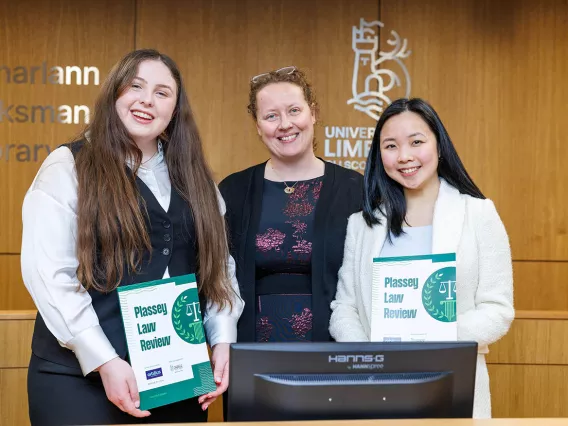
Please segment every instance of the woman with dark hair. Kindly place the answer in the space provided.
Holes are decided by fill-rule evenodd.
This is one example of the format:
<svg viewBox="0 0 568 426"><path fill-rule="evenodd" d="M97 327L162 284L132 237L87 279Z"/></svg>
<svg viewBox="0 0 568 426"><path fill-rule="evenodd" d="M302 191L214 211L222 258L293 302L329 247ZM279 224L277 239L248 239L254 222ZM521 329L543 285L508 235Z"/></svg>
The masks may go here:
<svg viewBox="0 0 568 426"><path fill-rule="evenodd" d="M330 304L335 294L338 270L341 264L348 216L361 209L363 178L359 173L321 160L314 154L314 126L318 118L318 106L313 88L302 71L293 66L261 74L251 79L248 110L252 117L259 136L269 152L269 160L229 176L218 185L227 205L227 217L231 251L237 263L237 278L246 307L238 323L238 342L330 341L329 330Z"/></svg>
<svg viewBox="0 0 568 426"><path fill-rule="evenodd" d="M234 263L228 252L223 214L225 208L204 157L201 142L179 70L170 58L154 50L138 50L128 54L117 63L108 76L97 99L92 120L77 140L53 151L43 163L24 199L21 261L23 280L39 311L36 319L28 377L29 418L33 425L147 423L206 421L206 407L227 388L229 344L236 340L236 323L243 308L234 274ZM208 342L212 349L212 362L218 389L207 395L153 409L151 413L139 410L139 395L133 371L127 361L127 348L116 289L123 286L196 272Z"/></svg>
<svg viewBox="0 0 568 426"><path fill-rule="evenodd" d="M331 306L330 334L338 341L369 341L371 334L371 322L372 262L374 257L393 257L455 252L457 263L457 323L459 340L476 341L478 345L477 369L473 415L477 418L491 417L491 406L488 374L484 356L488 351L488 346L506 334L514 316L512 266L510 249L506 231L492 202L486 199L467 173L438 115L430 105L421 99L399 99L391 104L383 113L377 125L365 172L364 209L349 218L343 264L340 271L336 297Z"/></svg>

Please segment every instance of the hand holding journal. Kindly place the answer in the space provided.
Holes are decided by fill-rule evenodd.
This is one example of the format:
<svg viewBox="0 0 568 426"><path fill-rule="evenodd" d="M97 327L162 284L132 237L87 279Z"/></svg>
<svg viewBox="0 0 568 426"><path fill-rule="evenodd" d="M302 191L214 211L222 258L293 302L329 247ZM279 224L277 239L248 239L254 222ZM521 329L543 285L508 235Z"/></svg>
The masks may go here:
<svg viewBox="0 0 568 426"><path fill-rule="evenodd" d="M134 371L140 396L140 410L146 410L208 393L216 389L206 344L195 275L193 274L121 287L117 288L131 365Z"/></svg>

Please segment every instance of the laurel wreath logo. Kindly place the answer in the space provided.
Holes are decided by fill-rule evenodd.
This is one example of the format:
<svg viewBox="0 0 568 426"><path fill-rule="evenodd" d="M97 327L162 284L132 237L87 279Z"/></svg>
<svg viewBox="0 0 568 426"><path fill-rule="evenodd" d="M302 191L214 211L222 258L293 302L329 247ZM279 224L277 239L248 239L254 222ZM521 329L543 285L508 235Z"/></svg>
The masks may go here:
<svg viewBox="0 0 568 426"><path fill-rule="evenodd" d="M438 319L442 321L445 319L444 313L437 308L434 304L432 297L432 291L435 287L438 281L444 274L438 273L432 275L427 281L424 287L423 294L423 302L424 306L431 316Z"/></svg>
<svg viewBox="0 0 568 426"><path fill-rule="evenodd" d="M422 293L422 300L424 308L432 318L442 322L451 322L455 321L455 300L453 301L446 300L445 295L447 294L445 288L441 283L446 280L455 280L455 268L451 267L447 267L434 272L425 282ZM453 307L447 303L454 303ZM440 309L440 305L444 305L444 308Z"/></svg>
<svg viewBox="0 0 568 426"><path fill-rule="evenodd" d="M186 342L196 344L203 343L205 340L202 323L201 321L188 323L183 314L183 311L188 302L188 295L182 295L176 301L173 308L172 315L173 324L177 334Z"/></svg>

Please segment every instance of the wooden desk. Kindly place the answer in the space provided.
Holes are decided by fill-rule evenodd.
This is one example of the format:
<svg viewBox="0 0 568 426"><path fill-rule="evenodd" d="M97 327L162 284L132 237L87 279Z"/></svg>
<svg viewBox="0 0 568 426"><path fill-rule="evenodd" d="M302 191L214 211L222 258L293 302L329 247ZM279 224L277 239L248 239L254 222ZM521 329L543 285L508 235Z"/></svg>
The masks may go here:
<svg viewBox="0 0 568 426"><path fill-rule="evenodd" d="M490 419L486 420L466 419L429 419L407 420L374 420L318 421L292 422L250 422L228 423L208 423L208 425L214 426L220 426L232 424L240 426L568 426L568 418L525 418L523 419ZM186 423L187 426L195 423ZM164 424L163 426L174 426Z"/></svg>

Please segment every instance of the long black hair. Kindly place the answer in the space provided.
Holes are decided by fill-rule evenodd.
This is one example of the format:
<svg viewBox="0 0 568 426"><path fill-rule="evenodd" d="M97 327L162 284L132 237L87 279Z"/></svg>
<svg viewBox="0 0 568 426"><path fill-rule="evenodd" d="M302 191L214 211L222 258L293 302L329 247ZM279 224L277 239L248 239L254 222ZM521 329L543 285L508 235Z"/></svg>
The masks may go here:
<svg viewBox="0 0 568 426"><path fill-rule="evenodd" d="M382 162L380 146L380 134L385 123L392 117L407 111L415 112L426 122L430 129L436 137L438 153L440 160L438 166L438 175L463 194L482 199L486 198L473 181L467 172L457 153L448 133L435 110L425 100L418 98L408 99L402 98L395 101L384 110L377 124L371 148L366 165L364 179L363 217L369 227L382 222L375 212L377 208L386 218L389 231L388 236L389 242L391 233L396 237L403 233L402 227L405 220L407 207L403 187L387 175Z"/></svg>

